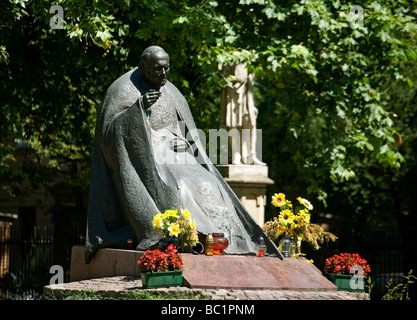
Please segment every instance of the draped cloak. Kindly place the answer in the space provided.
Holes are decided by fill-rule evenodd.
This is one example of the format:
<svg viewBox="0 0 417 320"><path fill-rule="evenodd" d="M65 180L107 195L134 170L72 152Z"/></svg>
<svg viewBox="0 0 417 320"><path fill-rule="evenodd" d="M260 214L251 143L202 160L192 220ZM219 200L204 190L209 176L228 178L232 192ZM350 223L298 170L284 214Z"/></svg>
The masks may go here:
<svg viewBox="0 0 417 320"><path fill-rule="evenodd" d="M276 246L255 222L210 160L205 151L186 100L176 87L169 80L160 90L161 96L151 108L150 117L144 110L139 102L140 97L144 95L146 88L143 76L138 68L134 68L112 83L105 95L102 105L97 111L97 120L95 134L88 209L86 243L86 263L90 262L97 250L104 247L117 248L124 248L128 239L136 239L137 245L136 250L146 250L157 243L158 239L152 229L152 219L155 214L174 207L186 208L195 220L198 233L203 234L223 232L229 241L229 247L224 251L229 254L255 254L255 245L259 236L263 236L267 246L267 255L283 257ZM179 151L173 146L180 140L188 146L186 151Z"/></svg>

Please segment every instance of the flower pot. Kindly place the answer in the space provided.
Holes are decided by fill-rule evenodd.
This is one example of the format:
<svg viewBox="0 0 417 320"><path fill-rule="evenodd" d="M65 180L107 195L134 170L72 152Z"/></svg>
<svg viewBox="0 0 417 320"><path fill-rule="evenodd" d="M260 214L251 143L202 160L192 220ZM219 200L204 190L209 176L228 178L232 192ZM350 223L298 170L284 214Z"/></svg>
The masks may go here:
<svg viewBox="0 0 417 320"><path fill-rule="evenodd" d="M355 280L351 275L346 275L330 273L324 273L325 276L331 281L335 284L339 291L361 292L365 292L365 287L366 277L355 276Z"/></svg>
<svg viewBox="0 0 417 320"><path fill-rule="evenodd" d="M156 288L165 287L182 286L182 276L183 270L179 270L177 271L170 271L154 272L150 272L140 273L142 282L144 288Z"/></svg>

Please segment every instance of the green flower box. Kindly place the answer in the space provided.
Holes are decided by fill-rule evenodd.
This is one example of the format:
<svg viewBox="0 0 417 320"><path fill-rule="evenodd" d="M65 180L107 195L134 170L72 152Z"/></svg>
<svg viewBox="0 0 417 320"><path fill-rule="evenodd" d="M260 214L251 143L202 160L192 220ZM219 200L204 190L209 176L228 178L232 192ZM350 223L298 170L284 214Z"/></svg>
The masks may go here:
<svg viewBox="0 0 417 320"><path fill-rule="evenodd" d="M335 284L339 291L359 292L363 292L365 291L365 287L366 277L361 277L357 276L352 282L352 277L351 275L347 275L328 273L324 273L325 276L331 281Z"/></svg>
<svg viewBox="0 0 417 320"><path fill-rule="evenodd" d="M170 271L154 272L150 272L140 273L142 282L144 288L156 288L165 287L182 286L182 276L183 270L178 271Z"/></svg>

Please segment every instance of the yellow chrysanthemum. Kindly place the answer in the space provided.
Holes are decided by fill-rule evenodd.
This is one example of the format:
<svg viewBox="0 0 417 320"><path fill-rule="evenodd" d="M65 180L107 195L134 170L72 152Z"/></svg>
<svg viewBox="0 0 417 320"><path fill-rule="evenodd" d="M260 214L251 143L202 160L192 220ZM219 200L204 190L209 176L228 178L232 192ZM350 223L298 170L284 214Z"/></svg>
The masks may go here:
<svg viewBox="0 0 417 320"><path fill-rule="evenodd" d="M272 197L272 204L276 207L280 207L286 203L285 199L285 195L282 193L278 193L280 194L275 193Z"/></svg>
<svg viewBox="0 0 417 320"><path fill-rule="evenodd" d="M180 228L178 224L175 223L173 224L168 228L169 234L170 236L174 236L177 237L180 231Z"/></svg>

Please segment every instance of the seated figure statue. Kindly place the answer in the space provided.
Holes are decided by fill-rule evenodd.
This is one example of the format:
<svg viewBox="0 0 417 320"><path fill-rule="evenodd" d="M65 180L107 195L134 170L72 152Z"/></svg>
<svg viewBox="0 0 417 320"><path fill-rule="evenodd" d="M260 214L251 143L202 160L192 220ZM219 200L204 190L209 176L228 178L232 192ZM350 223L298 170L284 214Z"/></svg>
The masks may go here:
<svg viewBox="0 0 417 320"><path fill-rule="evenodd" d="M160 47L152 46L144 50L140 58L139 66L126 73L111 84L106 93L101 107L97 110L97 114L88 209L86 244L86 262L89 263L99 248L125 248L128 239L134 239L137 244L136 250L146 250L157 244L159 240L152 228L152 220L155 214L174 207L187 208L195 220L198 233L204 235L222 231L229 240L229 246L224 252L232 254L255 254L255 245L258 237L263 236L267 246L267 254L274 256L281 256L276 246L255 222L209 159L201 142L198 138L197 130L188 105L184 97L168 79L170 68L169 55Z"/></svg>

